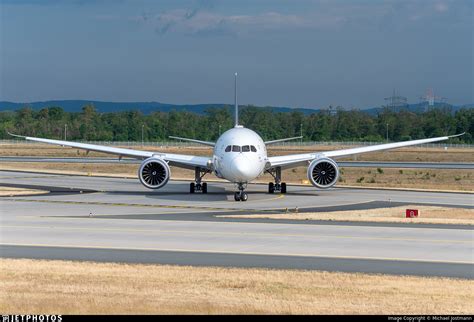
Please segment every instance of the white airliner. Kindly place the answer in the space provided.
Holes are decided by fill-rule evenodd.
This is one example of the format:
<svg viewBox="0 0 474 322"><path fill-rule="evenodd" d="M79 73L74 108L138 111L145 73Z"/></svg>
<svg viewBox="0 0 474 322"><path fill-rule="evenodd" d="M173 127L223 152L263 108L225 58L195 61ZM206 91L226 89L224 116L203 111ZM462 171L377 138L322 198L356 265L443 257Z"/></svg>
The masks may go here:
<svg viewBox="0 0 474 322"><path fill-rule="evenodd" d="M195 177L194 182L190 183L190 193L200 192L207 193L207 183L201 181L207 173L214 173L217 177L222 178L236 184L237 190L234 195L235 201L245 201L249 198L244 190L249 183L265 173L271 174L275 181L268 184L268 193L278 192L286 194L287 188L286 183L281 181L281 170L302 166L307 166L307 177L314 186L321 189L330 188L336 184L339 174L338 166L334 159L351 155L441 141L464 134L384 144L325 152L297 154L268 157L266 146L274 143L302 138L298 137L269 141L264 141L256 132L239 125L237 98L237 72L235 78L235 126L222 134L215 143L187 138L169 137L177 139L213 146L213 155L209 157L153 152L65 141L22 136L9 133L10 135L28 140L117 155L143 160L138 172L138 178L145 187L152 189L159 189L166 185L171 176L170 165L195 170Z"/></svg>

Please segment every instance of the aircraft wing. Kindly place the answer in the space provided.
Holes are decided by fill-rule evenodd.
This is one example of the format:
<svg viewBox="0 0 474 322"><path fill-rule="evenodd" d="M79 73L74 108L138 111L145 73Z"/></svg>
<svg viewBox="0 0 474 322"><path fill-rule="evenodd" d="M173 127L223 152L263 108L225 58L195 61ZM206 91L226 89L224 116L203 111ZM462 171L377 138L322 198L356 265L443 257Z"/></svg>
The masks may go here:
<svg viewBox="0 0 474 322"><path fill-rule="evenodd" d="M168 137L174 139L179 140L186 141L200 144L210 146L215 146L215 143L213 142L199 140L186 138L171 136Z"/></svg>
<svg viewBox="0 0 474 322"><path fill-rule="evenodd" d="M268 160L271 164L270 168L278 167L287 168L295 167L307 164L308 162L318 158L327 157L332 158L336 158L365 153L392 149L416 145L447 140L451 138L463 135L464 133L461 134L427 139L414 140L402 142L382 144L377 145L354 148L322 152L313 153L297 154L281 156L269 157Z"/></svg>
<svg viewBox="0 0 474 322"><path fill-rule="evenodd" d="M267 141L263 142L267 145L273 144L277 143L282 142L293 140L300 139L304 137L302 136L297 136L299 137L295 137L280 139L269 141Z"/></svg>
<svg viewBox="0 0 474 322"><path fill-rule="evenodd" d="M169 162L170 165L185 168L192 169L196 167L200 167L204 169L211 169L212 163L212 159L209 157L204 157L188 155L154 152L130 149L105 146L75 142L40 138L23 136L12 134L8 132L9 135L26 139L26 140L50 144L75 148L90 151L100 152L108 154L118 155L120 157L130 157L143 160L152 157L157 157Z"/></svg>

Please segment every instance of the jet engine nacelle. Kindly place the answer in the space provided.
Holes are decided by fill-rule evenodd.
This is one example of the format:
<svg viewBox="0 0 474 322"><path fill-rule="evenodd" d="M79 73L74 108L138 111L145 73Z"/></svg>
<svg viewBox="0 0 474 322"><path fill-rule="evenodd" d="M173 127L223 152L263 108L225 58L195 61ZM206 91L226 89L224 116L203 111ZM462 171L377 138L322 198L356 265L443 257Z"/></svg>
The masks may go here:
<svg viewBox="0 0 474 322"><path fill-rule="evenodd" d="M333 160L328 158L321 158L315 160L311 162L308 168L307 175L313 186L323 189L330 188L336 183L339 176L339 172L337 163Z"/></svg>
<svg viewBox="0 0 474 322"><path fill-rule="evenodd" d="M168 164L163 160L159 158L149 158L142 162L138 172L138 176L142 184L146 187L150 189L158 189L163 187L168 181L171 173Z"/></svg>

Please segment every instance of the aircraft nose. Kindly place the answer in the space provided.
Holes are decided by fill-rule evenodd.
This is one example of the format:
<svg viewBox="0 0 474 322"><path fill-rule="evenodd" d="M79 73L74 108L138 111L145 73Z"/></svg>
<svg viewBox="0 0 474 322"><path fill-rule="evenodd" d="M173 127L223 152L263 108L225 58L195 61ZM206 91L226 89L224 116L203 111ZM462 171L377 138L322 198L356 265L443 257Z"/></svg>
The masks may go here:
<svg viewBox="0 0 474 322"><path fill-rule="evenodd" d="M232 172L236 179L243 181L246 181L252 178L249 177L252 175L252 169L251 165L248 160L244 157L239 156L239 157L234 158L232 162Z"/></svg>

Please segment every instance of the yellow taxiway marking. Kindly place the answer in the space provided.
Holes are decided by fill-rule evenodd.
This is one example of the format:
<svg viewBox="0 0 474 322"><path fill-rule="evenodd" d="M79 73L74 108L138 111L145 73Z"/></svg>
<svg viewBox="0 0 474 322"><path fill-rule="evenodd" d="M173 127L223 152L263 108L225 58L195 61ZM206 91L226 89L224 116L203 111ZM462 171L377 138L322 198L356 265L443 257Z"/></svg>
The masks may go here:
<svg viewBox="0 0 474 322"><path fill-rule="evenodd" d="M421 202L417 201L412 203L416 205L419 204L425 204L436 207L444 207L449 208L449 206L458 206L474 207L474 202L469 204L455 203L457 204L443 204L439 203L439 204L431 202ZM410 203L406 202L404 202L408 205ZM455 207L457 208L459 207Z"/></svg>
<svg viewBox="0 0 474 322"><path fill-rule="evenodd" d="M4 200L18 202L32 202L45 203L68 204L82 204L93 205L110 206L133 207L163 208L171 208L194 209L226 211L232 210L233 211L275 211L273 210L248 209L238 208L229 208L215 207L195 205L177 205L155 204L127 203L110 202L88 201L57 200L33 199L4 198L1 199ZM276 197L271 198L267 199L254 200L254 202L261 201L269 201L284 198L285 195L281 194ZM212 202L212 204L221 203L225 203L229 204L231 202L226 200L225 202Z"/></svg>
<svg viewBox="0 0 474 322"><path fill-rule="evenodd" d="M83 201L53 200L28 199L8 198L1 198L4 200L19 202L32 202L45 203L68 204L76 204L80 205L84 204L89 205L110 206L131 207L161 208L170 208L191 209L214 210L225 210L244 211L248 209L228 208L223 208L204 206L182 205L151 204L130 203L106 202ZM252 212L252 209L248 210Z"/></svg>
<svg viewBox="0 0 474 322"><path fill-rule="evenodd" d="M47 203L70 204L79 204L96 205L113 206L136 207L161 208L171 208L194 209L202 209L203 211L212 210L224 211L228 212L231 211L254 212L283 212L284 211L283 207L277 208L258 209L244 208L227 208L192 205L180 205L146 204L120 203L116 203L85 201L51 200L29 199L5 198L2 200L6 200L20 202L34 202ZM315 209L335 206L338 207L352 205L356 205L374 202L376 200L369 200L361 202L339 204L327 206L315 207ZM281 194L276 197L268 199L252 200L255 202L270 201L280 199L285 197L285 195ZM213 202L213 204L220 203L230 203L227 201L225 202ZM299 209L312 208L314 207L309 206L307 207L302 207ZM287 207L289 214L293 208ZM215 217L221 217L220 215Z"/></svg>
<svg viewBox="0 0 474 322"><path fill-rule="evenodd" d="M14 180L23 179L27 179L44 178L56 178L62 175L39 175L37 176L31 176L13 177L1 177L0 175L0 179L16 179ZM5 170L0 170L0 171L4 171Z"/></svg>
<svg viewBox="0 0 474 322"><path fill-rule="evenodd" d="M246 201L246 204L258 202L264 202L271 201L284 198L286 196L283 194L279 194L275 197L274 197L266 199L253 199ZM229 204L229 202L235 203L233 202L236 202L232 199L228 199L227 201L210 201L213 205L216 204Z"/></svg>
<svg viewBox="0 0 474 322"><path fill-rule="evenodd" d="M432 198L439 199L452 199L461 200L466 199L466 197L470 198L473 197L469 194L465 193L465 191L461 191L457 192L452 192L454 193L449 192L443 193L446 194L451 194L448 196L444 195L440 195L442 194L437 192L433 192L431 193L436 195ZM402 200L394 200L390 199L390 201L389 200L379 199L379 201L383 201L388 202L398 202L409 203L409 202ZM357 196L369 197L373 197L373 194L367 193L357 193ZM408 190L403 192L409 192L412 195L418 192L426 193L430 193L432 192L412 191ZM473 206L474 204L472 203L470 204L464 204L467 206ZM419 202L417 201L413 203L422 203L424 202ZM387 190L387 193L393 192ZM464 194L463 196L459 196L459 194ZM378 191L385 191L383 190L375 190ZM459 205L457 202L455 205ZM428 203L432 203L430 202L425 202ZM340 192L341 194L344 192Z"/></svg>
<svg viewBox="0 0 474 322"><path fill-rule="evenodd" d="M320 206L314 206L290 207L268 208L260 210L264 212L273 211L277 211L282 213L280 214L295 214L294 210L297 208L300 210L313 209L317 210L318 209L332 207L340 207L345 206L358 205L365 204L377 201L378 200L368 200L366 201L356 202L337 204L324 205ZM303 214L307 212L307 211L303 212L297 212L297 214ZM283 212L284 208L288 209L288 212ZM224 217L218 215L215 217ZM254 209L250 209L251 212ZM332 211L328 211L326 212L330 212Z"/></svg>
<svg viewBox="0 0 474 322"><path fill-rule="evenodd" d="M391 261L414 262L434 263L457 264L467 264L472 265L474 262L463 261L445 260L415 259L409 258L358 256L348 256L325 254L308 254L286 253L271 252L271 253L252 252L244 251L221 251L201 249L200 250L184 249L161 248L145 247L118 247L114 246L92 245L85 246L71 245L33 244L0 243L0 246L40 247L59 248L90 249L113 250L138 251L157 251L170 252L193 253L207 253L225 255L231 254L232 255L249 255L272 256L278 256L314 258L348 259L357 260L376 260Z"/></svg>
<svg viewBox="0 0 474 322"><path fill-rule="evenodd" d="M423 242L432 243L451 244L455 243L464 244L470 244L474 243L471 239L467 240L427 239L419 238L376 237L355 236L341 235L329 235L307 234L303 233L299 234L273 233L258 232L220 232L204 230L200 231L192 230L159 229L157 229L107 228L73 227L65 226L37 226L15 225L3 225L2 228L27 229L59 229L62 231L82 231L111 232L134 233L146 233L158 235L161 234L181 234L204 235L208 236L212 235L217 236L227 236L231 235L238 236L249 236L261 238L288 237L300 237L323 238L346 239L371 240L394 241Z"/></svg>
<svg viewBox="0 0 474 322"><path fill-rule="evenodd" d="M206 221L206 225L244 225L269 224L275 227L278 226L285 227L296 224L300 227L309 227L322 226L334 229L354 229L361 228L371 230L383 230L390 229L405 230L422 229L423 231L430 230L438 230L445 231L447 228L437 227L415 227L420 223L399 223L394 222L381 223L389 226L376 225L374 226L363 224L371 224L371 222L353 222L357 225L346 224L347 221L331 221L331 225L324 224L327 220L315 220L323 222L323 224L314 223L307 223L303 220L297 220L287 219L292 221L291 223L281 222L277 220L270 222L252 221L259 218L242 218L249 221ZM20 215L16 218L25 218L32 220L39 218L43 219L60 220L77 220L106 219L112 221L122 222L125 219L120 216L135 216L132 214L95 214L92 218L86 215L56 216L32 215ZM181 212L167 211L169 212L149 213L139 214L142 216L158 216L162 214L173 214L180 215L189 213L185 212ZM195 223L200 221L177 218L169 221L176 223ZM456 228L457 231L472 231L471 225L467 224L459 224L467 228ZM151 219L131 218L126 218L135 222L149 222ZM232 217L218 216L213 215L214 218L232 219ZM451 224L426 224L428 225L449 226ZM196 214L206 213L207 210L192 212ZM224 207L221 212L231 212L235 209L230 209L224 210ZM399 226L399 224L406 225L406 227ZM161 223L164 221L156 219ZM105 218L109 216L114 218ZM398 226L391 226L393 224Z"/></svg>

